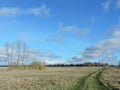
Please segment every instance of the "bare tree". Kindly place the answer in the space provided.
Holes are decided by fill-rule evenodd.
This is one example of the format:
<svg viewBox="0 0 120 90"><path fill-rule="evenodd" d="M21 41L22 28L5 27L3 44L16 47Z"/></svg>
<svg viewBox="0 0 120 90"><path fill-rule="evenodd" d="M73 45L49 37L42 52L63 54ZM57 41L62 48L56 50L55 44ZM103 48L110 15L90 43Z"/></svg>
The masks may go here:
<svg viewBox="0 0 120 90"><path fill-rule="evenodd" d="M18 40L16 43L16 47L17 57L18 66L20 63L20 61L22 66L25 60L26 59L28 59L26 58L30 55L28 55L29 53L29 49L27 45L28 44L23 43L23 42Z"/></svg>
<svg viewBox="0 0 120 90"><path fill-rule="evenodd" d="M11 43L11 47L10 54L10 61L12 61L14 56L13 57L14 53L14 50L15 52L14 47L14 43L15 42Z"/></svg>
<svg viewBox="0 0 120 90"><path fill-rule="evenodd" d="M22 42L18 40L17 42L16 40L16 47L17 59L17 64L19 67L21 53L21 44Z"/></svg>
<svg viewBox="0 0 120 90"><path fill-rule="evenodd" d="M29 46L28 48L27 44L23 43L22 48L23 49L22 52L22 65L24 64L25 58L26 60L29 55Z"/></svg>
<svg viewBox="0 0 120 90"><path fill-rule="evenodd" d="M5 59L6 61L7 59L8 65L10 65L10 61L11 62L13 58L14 48L14 43L7 42L4 46L3 55Z"/></svg>
<svg viewBox="0 0 120 90"><path fill-rule="evenodd" d="M0 48L0 57L2 60L6 60L9 66L13 64L14 63L16 63L17 66L22 65L22 67L25 61L29 56L30 52L29 54L29 48L27 44L19 40L15 42L6 42L4 46L3 46L1 50Z"/></svg>

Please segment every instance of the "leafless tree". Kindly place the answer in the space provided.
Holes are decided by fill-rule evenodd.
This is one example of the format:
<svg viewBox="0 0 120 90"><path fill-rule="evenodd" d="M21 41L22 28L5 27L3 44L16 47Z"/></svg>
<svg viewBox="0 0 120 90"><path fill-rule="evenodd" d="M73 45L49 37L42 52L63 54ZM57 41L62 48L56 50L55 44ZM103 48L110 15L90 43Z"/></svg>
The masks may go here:
<svg viewBox="0 0 120 90"><path fill-rule="evenodd" d="M16 48L17 60L17 61L18 66L20 62L21 50L21 41L17 40L19 41L16 41Z"/></svg>
<svg viewBox="0 0 120 90"><path fill-rule="evenodd" d="M4 50L3 51L2 50L3 54L4 57L6 61L7 59L8 65L10 65L10 61L11 62L13 58L14 48L14 43L7 42L4 46Z"/></svg>
<svg viewBox="0 0 120 90"><path fill-rule="evenodd" d="M26 59L28 59L26 58L30 55L28 55L29 53L29 49L28 45L23 42L18 40L16 43L16 48L17 58L18 66L20 63L20 61L22 66L25 60Z"/></svg>
<svg viewBox="0 0 120 90"><path fill-rule="evenodd" d="M8 65L8 66L13 65L14 65L15 62L15 65L20 66L18 65L22 65L22 67L25 62L25 60L28 60L28 58L30 55L29 48L27 44L22 41L19 40L15 42L6 42L4 46L2 47L0 47L1 48L0 51L0 59L7 61Z"/></svg>
<svg viewBox="0 0 120 90"><path fill-rule="evenodd" d="M22 50L23 48L22 53L22 66L24 64L25 58L26 60L29 55L29 48L27 44L23 43L22 46Z"/></svg>

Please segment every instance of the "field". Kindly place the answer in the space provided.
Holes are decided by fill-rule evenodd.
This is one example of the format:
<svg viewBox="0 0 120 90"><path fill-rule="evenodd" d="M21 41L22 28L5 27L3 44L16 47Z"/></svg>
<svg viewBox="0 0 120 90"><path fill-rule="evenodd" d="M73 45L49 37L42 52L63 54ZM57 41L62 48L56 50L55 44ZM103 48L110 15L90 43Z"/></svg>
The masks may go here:
<svg viewBox="0 0 120 90"><path fill-rule="evenodd" d="M2 67L0 70L0 90L66 90L76 79L86 76L91 73L96 71L100 68L99 67L95 68L97 67L88 67L90 68L86 67L51 67L44 70L8 70L5 68L3 69Z"/></svg>
<svg viewBox="0 0 120 90"><path fill-rule="evenodd" d="M7 70L7 68L0 68L0 90L120 90L120 70L116 68L109 68L104 70L103 68L97 67L49 67L45 70Z"/></svg>
<svg viewBox="0 0 120 90"><path fill-rule="evenodd" d="M109 90L120 90L120 68L114 68L116 67L112 68L109 68L107 69L102 73L100 78L102 82L105 86L109 88Z"/></svg>

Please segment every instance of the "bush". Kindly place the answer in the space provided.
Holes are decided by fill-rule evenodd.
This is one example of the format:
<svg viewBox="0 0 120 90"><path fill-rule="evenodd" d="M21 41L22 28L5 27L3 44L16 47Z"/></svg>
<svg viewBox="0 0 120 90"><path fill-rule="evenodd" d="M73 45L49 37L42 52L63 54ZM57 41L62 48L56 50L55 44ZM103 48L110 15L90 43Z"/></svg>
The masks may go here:
<svg viewBox="0 0 120 90"><path fill-rule="evenodd" d="M32 68L34 69L41 70L46 68L45 64L40 61L36 61L32 62Z"/></svg>
<svg viewBox="0 0 120 90"><path fill-rule="evenodd" d="M42 62L40 61L34 61L30 64L26 65L18 65L18 63L16 62L10 62L9 67L8 65L8 70L16 69L21 70L26 70L35 69L39 70L46 69L46 65Z"/></svg>
<svg viewBox="0 0 120 90"><path fill-rule="evenodd" d="M11 67L17 67L18 66L18 62L12 61L14 62L10 62L8 66Z"/></svg>

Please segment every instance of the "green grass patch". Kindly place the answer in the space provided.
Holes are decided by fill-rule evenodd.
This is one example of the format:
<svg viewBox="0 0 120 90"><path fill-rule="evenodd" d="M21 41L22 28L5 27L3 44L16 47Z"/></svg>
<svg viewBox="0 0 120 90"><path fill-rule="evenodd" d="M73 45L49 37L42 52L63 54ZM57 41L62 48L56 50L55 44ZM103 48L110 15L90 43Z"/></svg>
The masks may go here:
<svg viewBox="0 0 120 90"><path fill-rule="evenodd" d="M88 75L89 76L85 76L81 78L79 78L72 84L74 85L72 85L67 88L67 90L110 90L104 86L99 80L100 75L103 71L103 69L101 69L97 71Z"/></svg>

